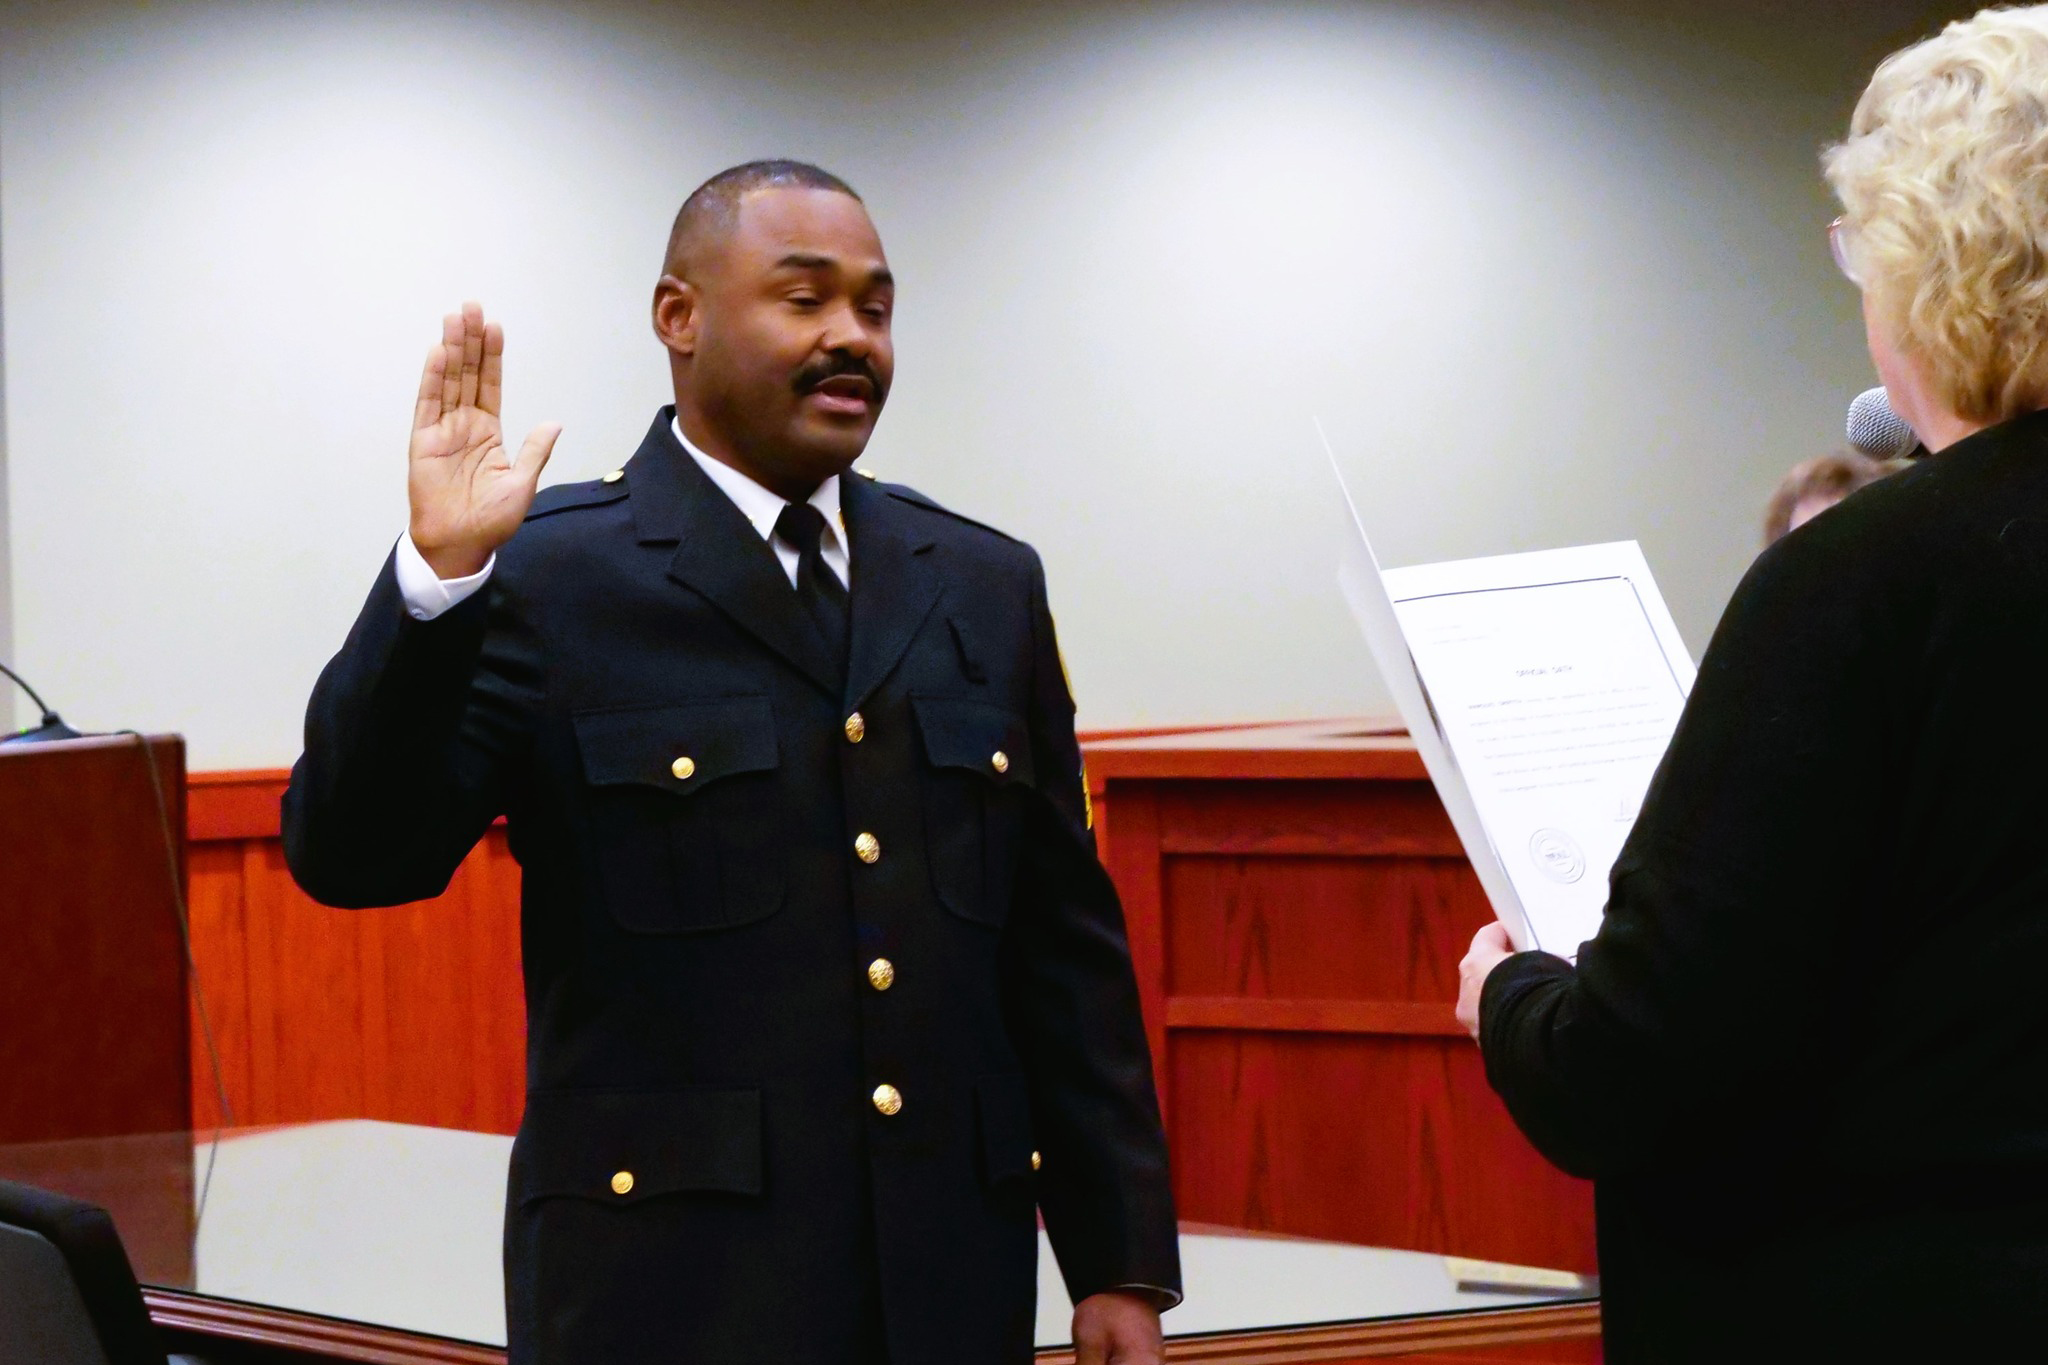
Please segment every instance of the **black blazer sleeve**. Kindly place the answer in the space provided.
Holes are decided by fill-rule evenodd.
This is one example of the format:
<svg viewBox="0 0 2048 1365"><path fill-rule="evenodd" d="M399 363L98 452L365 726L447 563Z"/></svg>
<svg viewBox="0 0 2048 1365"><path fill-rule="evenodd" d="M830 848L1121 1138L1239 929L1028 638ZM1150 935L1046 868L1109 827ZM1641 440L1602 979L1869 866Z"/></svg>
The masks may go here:
<svg viewBox="0 0 2048 1365"><path fill-rule="evenodd" d="M1100 863L1088 822L1072 701L1048 612L1042 567L1034 559L1031 590L1034 659L1030 727L1041 798L1031 805L1016 901L1004 944L1006 1009L1027 1070L1044 1166L1038 1177L1038 1202L1072 1299L1124 1285L1163 1289L1177 1301L1180 1291L1177 1232L1164 1139L1120 902Z"/></svg>
<svg viewBox="0 0 2048 1365"><path fill-rule="evenodd" d="M1762 555L1737 591L1703 660L1695 689L1613 872L1606 918L1573 967L1557 957L1524 953L1502 963L1484 984L1480 1036L1489 1079L1527 1135L1555 1164L1584 1177L1622 1174L1673 1141L1715 1129L1717 1142L1770 1144L1787 1136L1778 1124L1827 1084L1837 990L1865 926L1857 914L1883 864L1881 813L1890 806L1901 729L1888 690L1907 664L1886 590L1822 519Z"/></svg>
<svg viewBox="0 0 2048 1365"><path fill-rule="evenodd" d="M404 903L439 895L476 841L505 808L508 782L529 741L538 683L538 655L503 605L502 569L475 594L430 622L414 620L404 606L392 560L388 560L343 647L324 669L309 703L304 747L282 802L282 833L287 864L301 888L323 904L353 908Z"/></svg>

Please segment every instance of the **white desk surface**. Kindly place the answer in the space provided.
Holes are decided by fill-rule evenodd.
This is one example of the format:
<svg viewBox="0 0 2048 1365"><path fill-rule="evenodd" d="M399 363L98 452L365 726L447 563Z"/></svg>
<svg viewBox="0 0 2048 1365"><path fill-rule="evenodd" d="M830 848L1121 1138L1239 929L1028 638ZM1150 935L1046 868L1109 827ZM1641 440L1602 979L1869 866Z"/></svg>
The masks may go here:
<svg viewBox="0 0 2048 1365"><path fill-rule="evenodd" d="M213 1169L195 1246L195 1290L203 1294L494 1345L506 1342L502 1291L501 1233L510 1137L352 1119L237 1134L194 1150L199 1188ZM1433 1254L1293 1239L1184 1232L1180 1241L1187 1301L1165 1317L1169 1337L1557 1301L1557 1292L1514 1294L1460 1289L1459 1274L1471 1278L1470 1264ZM1041 1231L1036 1339L1040 1346L1068 1344L1071 1304Z"/></svg>

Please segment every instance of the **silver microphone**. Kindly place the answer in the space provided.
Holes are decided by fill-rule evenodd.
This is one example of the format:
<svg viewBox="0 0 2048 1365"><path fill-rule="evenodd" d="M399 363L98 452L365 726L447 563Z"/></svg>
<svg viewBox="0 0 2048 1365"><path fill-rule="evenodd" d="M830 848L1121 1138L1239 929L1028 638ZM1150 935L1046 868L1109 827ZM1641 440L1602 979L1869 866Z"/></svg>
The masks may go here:
<svg viewBox="0 0 2048 1365"><path fill-rule="evenodd" d="M1854 399L1848 409L1846 427L1847 440L1856 450L1872 459L1887 460L1905 458L1917 450L1921 442L1915 432L1892 408L1886 388L1879 386L1865 391Z"/></svg>

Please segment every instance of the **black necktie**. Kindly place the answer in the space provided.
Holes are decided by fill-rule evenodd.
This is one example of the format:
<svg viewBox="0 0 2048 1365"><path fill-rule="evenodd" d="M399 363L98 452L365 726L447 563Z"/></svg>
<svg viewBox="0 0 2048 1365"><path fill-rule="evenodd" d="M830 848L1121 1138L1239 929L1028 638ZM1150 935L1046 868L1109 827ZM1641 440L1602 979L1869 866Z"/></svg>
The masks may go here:
<svg viewBox="0 0 2048 1365"><path fill-rule="evenodd" d="M818 629L829 654L843 676L847 666L849 603L847 588L822 560L821 539L826 525L823 513L807 503L786 504L776 521L775 534L799 552L796 580L797 597Z"/></svg>

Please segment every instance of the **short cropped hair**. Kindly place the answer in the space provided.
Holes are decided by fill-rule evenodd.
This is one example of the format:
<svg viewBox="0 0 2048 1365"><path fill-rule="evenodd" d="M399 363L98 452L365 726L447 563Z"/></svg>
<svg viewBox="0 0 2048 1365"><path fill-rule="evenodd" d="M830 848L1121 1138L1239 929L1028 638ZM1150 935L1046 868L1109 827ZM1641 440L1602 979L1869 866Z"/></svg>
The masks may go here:
<svg viewBox="0 0 2048 1365"><path fill-rule="evenodd" d="M1993 424L2048 405L2048 6L1986 10L1888 58L1876 72L1852 117L1850 136L1824 153L1825 174L1844 207L1844 247L1851 266L1898 344L1923 363L1939 397L1959 416Z"/></svg>
<svg viewBox="0 0 2048 1365"><path fill-rule="evenodd" d="M752 191L773 188L808 188L840 193L860 202L860 196L842 179L812 164L788 159L768 159L749 162L723 170L703 183L686 198L675 219L664 258L664 274L681 274L694 250L729 231L736 221L741 200Z"/></svg>
<svg viewBox="0 0 2048 1365"><path fill-rule="evenodd" d="M1790 531L1792 518L1800 502L1816 496L1826 498L1830 505L1891 474L1911 465L1910 459L1880 461L1845 448L1801 463L1791 469L1773 493L1765 511L1763 544L1768 547Z"/></svg>

